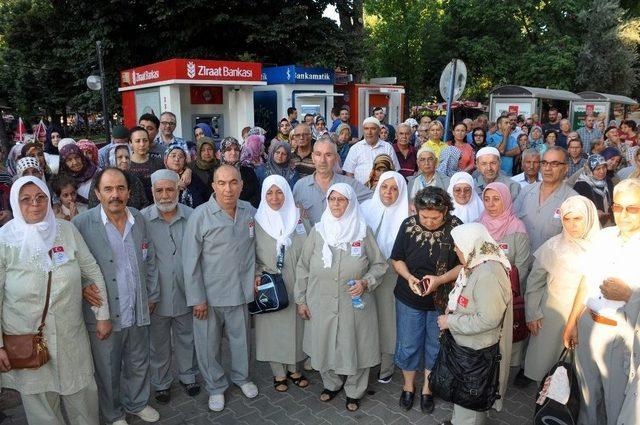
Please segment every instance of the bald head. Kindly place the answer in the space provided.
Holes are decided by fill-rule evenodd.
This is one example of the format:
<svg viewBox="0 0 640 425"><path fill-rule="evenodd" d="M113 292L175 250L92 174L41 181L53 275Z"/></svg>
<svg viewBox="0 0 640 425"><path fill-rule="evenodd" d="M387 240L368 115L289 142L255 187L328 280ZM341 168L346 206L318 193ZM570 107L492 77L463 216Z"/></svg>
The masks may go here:
<svg viewBox="0 0 640 425"><path fill-rule="evenodd" d="M223 164L218 167L214 172L213 178L214 184L218 179L222 172L225 177L231 174L231 176L235 177L238 181L242 181L241 173L236 167L227 164Z"/></svg>

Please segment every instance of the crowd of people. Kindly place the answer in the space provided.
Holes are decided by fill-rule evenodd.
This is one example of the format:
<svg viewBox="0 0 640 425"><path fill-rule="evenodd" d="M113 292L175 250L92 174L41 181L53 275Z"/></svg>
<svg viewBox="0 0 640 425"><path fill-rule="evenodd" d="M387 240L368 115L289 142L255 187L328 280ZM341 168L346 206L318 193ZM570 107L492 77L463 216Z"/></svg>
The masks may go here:
<svg viewBox="0 0 640 425"><path fill-rule="evenodd" d="M404 382L398 405L409 411L418 392L421 412L432 413L437 399L428 380L438 361L443 337L474 351L496 346L500 353L498 398L492 407L501 410L511 367L517 368L514 385L534 391L566 347L574 350L581 397L582 424L638 424L640 273L633 264L640 245L640 155L633 120L605 124L589 115L578 132L552 108L546 121L506 113L491 124L484 115L454 124L448 136L441 121L425 116L392 127L379 107L363 122L361 140L346 108L332 110L331 120L307 114L299 123L296 108L289 108L271 141L261 127L245 127L241 138L214 140L211 126L197 124L191 142L174 135L178 118L171 112L141 115L137 127L114 126L111 141L99 149L91 141L65 138L64 130L54 124L8 151L0 175L0 325L4 335L34 334L42 318L50 360L35 370L16 368L0 339L0 383L20 392L29 424L66 423L60 408L72 424L126 424L126 413L154 423L161 416L149 403L168 404L176 379L190 397L198 395L203 383L211 412L223 411L228 385L236 385L248 399L259 395L250 375L251 347L255 343L256 360L270 364L275 392L309 387L312 370L318 371L323 387L319 400L329 403L344 389L347 412L357 412L370 384L372 369L379 384L389 384L398 368ZM265 276L282 279L290 305L279 311L250 315L248 305L254 301ZM488 414L455 403L451 424L483 424ZM226 336L231 354L229 375L224 370L220 344Z"/></svg>

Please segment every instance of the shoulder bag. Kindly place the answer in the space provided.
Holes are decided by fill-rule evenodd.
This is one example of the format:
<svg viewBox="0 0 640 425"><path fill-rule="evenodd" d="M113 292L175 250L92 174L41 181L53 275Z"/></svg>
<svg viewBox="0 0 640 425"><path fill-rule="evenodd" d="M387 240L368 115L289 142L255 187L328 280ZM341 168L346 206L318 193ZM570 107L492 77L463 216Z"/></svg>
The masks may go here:
<svg viewBox="0 0 640 425"><path fill-rule="evenodd" d="M49 306L52 274L52 271L48 271L48 277L45 306L42 315L41 321L36 334L14 335L2 334L4 346L6 352L12 369L37 369L48 362L50 357L43 333L45 325L45 321ZM49 255L52 255L50 250Z"/></svg>
<svg viewBox="0 0 640 425"><path fill-rule="evenodd" d="M513 303L513 330L512 343L520 342L528 337L529 331L526 325L525 304L524 296L521 291L520 285L519 272L517 267L512 264L509 276L511 284Z"/></svg>
<svg viewBox="0 0 640 425"><path fill-rule="evenodd" d="M254 301L248 304L249 313L253 315L258 314L274 312L279 311L289 306L289 299L285 284L281 272L284 262L285 250L283 245L277 259L277 266L278 273L274 274L270 273L263 273L261 277L261 283L257 288Z"/></svg>

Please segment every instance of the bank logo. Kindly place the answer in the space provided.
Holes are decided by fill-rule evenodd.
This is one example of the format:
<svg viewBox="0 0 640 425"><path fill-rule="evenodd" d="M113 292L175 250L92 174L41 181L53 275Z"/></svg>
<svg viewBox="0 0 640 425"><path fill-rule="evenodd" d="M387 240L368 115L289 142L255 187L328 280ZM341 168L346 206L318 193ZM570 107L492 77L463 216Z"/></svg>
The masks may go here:
<svg viewBox="0 0 640 425"><path fill-rule="evenodd" d="M196 75L196 66L194 62L190 61L187 64L187 76L190 78L194 78Z"/></svg>

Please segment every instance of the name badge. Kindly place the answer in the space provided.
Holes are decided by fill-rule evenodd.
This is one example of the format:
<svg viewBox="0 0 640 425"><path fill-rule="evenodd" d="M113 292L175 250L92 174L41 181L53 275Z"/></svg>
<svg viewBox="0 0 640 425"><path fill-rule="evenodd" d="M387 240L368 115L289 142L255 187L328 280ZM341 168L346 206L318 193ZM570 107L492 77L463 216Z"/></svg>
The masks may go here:
<svg viewBox="0 0 640 425"><path fill-rule="evenodd" d="M356 257L358 257L362 255L362 245L360 241L356 241L351 244L351 256Z"/></svg>
<svg viewBox="0 0 640 425"><path fill-rule="evenodd" d="M55 265L61 265L69 261L69 259L64 250L64 246L54 246L52 249L52 259Z"/></svg>
<svg viewBox="0 0 640 425"><path fill-rule="evenodd" d="M255 230L255 224L253 220L250 220L248 224L249 233L249 237L252 238L254 238Z"/></svg>
<svg viewBox="0 0 640 425"><path fill-rule="evenodd" d="M461 295L460 295L458 299L458 305L462 306L462 307L466 308L468 305L469 300L465 297Z"/></svg>
<svg viewBox="0 0 640 425"><path fill-rule="evenodd" d="M499 244L500 249L502 250L505 255L508 255L509 251L509 245L505 243L501 243L503 244Z"/></svg>
<svg viewBox="0 0 640 425"><path fill-rule="evenodd" d="M296 232L298 235L302 235L306 234L306 231L302 222L303 221L299 219L296 225Z"/></svg>
<svg viewBox="0 0 640 425"><path fill-rule="evenodd" d="M558 219L560 218L560 208L557 208L554 213L554 214L553 218Z"/></svg>
<svg viewBox="0 0 640 425"><path fill-rule="evenodd" d="M146 260L148 255L148 250L149 244L145 242L143 242L141 247L142 251L142 256L143 260Z"/></svg>

